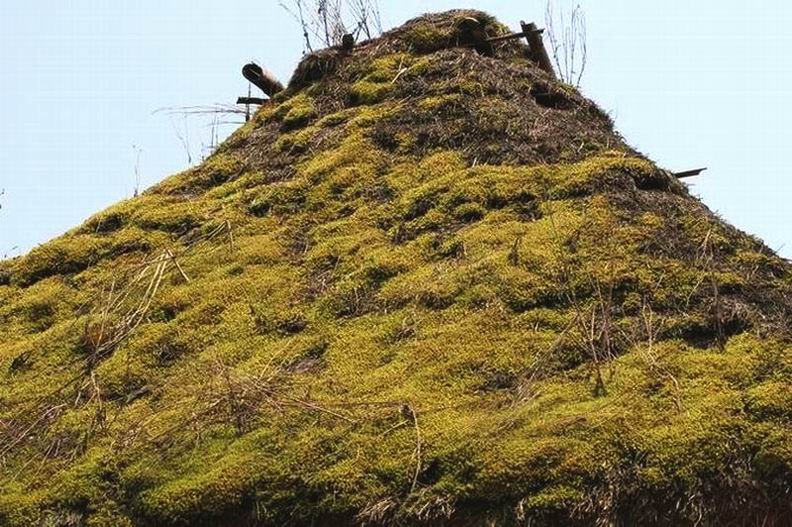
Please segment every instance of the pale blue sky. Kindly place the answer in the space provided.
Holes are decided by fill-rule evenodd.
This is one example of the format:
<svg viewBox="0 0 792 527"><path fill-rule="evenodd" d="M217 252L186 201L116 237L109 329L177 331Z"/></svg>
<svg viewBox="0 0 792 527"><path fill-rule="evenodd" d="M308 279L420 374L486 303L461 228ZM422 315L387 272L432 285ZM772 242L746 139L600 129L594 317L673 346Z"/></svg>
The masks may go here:
<svg viewBox="0 0 792 527"><path fill-rule="evenodd" d="M275 0L229 0L214 3L191 0L2 0L0 16L0 189L5 189L0 212L0 256L19 254L74 226L101 208L133 194L136 148L142 149L139 166L145 187L187 166L187 157L173 128L184 129L183 120L152 111L161 107L231 103L248 88L238 71L250 59L265 65L286 81L302 52L300 33ZM792 184L788 148L792 119L792 3L776 0L755 3L724 1L583 0L588 22L589 69L583 82L583 92L613 114L619 129L631 144L670 170L710 166L705 176L688 181L705 203L739 228L758 235L788 258L792 255ZM514 28L522 18L543 23L545 2L380 0L388 28L422 12L469 6L489 11ZM193 118L186 123L193 156L200 157L201 142L208 143L210 118Z"/></svg>

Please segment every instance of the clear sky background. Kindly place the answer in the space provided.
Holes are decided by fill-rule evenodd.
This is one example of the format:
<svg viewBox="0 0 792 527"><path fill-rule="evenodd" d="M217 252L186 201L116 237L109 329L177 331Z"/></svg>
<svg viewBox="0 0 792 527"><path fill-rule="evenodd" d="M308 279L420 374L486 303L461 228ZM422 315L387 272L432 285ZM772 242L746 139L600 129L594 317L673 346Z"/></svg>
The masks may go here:
<svg viewBox="0 0 792 527"><path fill-rule="evenodd" d="M17 255L81 223L88 216L134 192L136 164L144 188L188 166L188 157L179 135L187 141L194 162L210 142L212 118L204 116L182 117L153 112L158 108L232 103L248 90L239 68L254 59L287 81L302 52L301 33L275 0L227 0L222 3L172 0L4 0L0 6L0 191L0 257ZM631 144L669 170L710 167L706 175L689 181L694 192L732 224L760 237L786 257L792 257L792 166L789 148L792 125L792 2L775 0L758 3L728 1L583 0L588 26L589 63L582 91L614 116L618 129ZM386 29L426 11L472 6L490 12L517 29L520 19L544 21L544 1L380 0ZM233 131L234 125L223 125L222 136Z"/></svg>

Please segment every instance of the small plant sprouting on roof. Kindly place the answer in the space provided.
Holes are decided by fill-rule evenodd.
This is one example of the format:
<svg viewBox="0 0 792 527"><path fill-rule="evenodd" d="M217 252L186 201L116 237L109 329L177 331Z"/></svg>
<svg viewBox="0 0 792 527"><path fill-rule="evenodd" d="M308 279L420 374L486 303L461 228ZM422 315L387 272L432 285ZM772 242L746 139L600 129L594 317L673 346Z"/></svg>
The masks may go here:
<svg viewBox="0 0 792 527"><path fill-rule="evenodd" d="M546 8L545 19L547 30L547 35L551 45L551 53L559 76L563 82L579 88L586 69L588 56L587 41L587 33L585 13L579 4L567 14L564 10L556 13L553 0L548 0Z"/></svg>
<svg viewBox="0 0 792 527"><path fill-rule="evenodd" d="M313 53L316 43L320 46L330 47L340 45L345 34L352 34L356 39L361 35L368 39L375 37L382 33L382 26L379 6L377 0L290 0L279 2L280 6L288 12L300 25L304 40L304 51Z"/></svg>

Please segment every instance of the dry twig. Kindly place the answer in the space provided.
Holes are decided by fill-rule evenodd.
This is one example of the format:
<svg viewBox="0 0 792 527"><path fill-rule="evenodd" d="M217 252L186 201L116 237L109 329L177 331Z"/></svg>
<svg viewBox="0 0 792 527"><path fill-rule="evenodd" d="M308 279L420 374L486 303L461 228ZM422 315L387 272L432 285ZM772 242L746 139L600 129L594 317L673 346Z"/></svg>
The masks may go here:
<svg viewBox="0 0 792 527"><path fill-rule="evenodd" d="M585 14L579 4L567 15L563 11L557 16L553 7L553 0L548 0L546 8L545 21L547 28L547 34L550 41L553 59L559 76L563 82L579 87L587 65L588 56Z"/></svg>

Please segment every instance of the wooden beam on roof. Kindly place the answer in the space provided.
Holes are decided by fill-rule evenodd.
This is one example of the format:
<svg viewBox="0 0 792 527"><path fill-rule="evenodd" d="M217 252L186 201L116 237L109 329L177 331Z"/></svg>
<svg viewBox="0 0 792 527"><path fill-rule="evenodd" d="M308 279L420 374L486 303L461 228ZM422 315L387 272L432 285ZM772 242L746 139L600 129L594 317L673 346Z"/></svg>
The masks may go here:
<svg viewBox="0 0 792 527"><path fill-rule="evenodd" d="M697 176L708 169L705 166L704 168L695 169L674 173L674 176L680 179Z"/></svg>
<svg viewBox="0 0 792 527"><path fill-rule="evenodd" d="M490 43L521 38L528 37L528 34L524 32L520 32L516 33L512 33L489 38L485 40ZM544 29L538 29L534 31L540 34L544 32Z"/></svg>
<svg viewBox="0 0 792 527"><path fill-rule="evenodd" d="M521 21L522 32L526 38L528 42L532 58L545 71L555 80L556 76L553 66L543 42L542 35L543 30L541 30L533 23L527 23Z"/></svg>
<svg viewBox="0 0 792 527"><path fill-rule="evenodd" d="M284 89L284 87L271 72L263 68L257 64L251 62L245 65L242 70L243 77L262 90L267 96L272 97L276 94Z"/></svg>
<svg viewBox="0 0 792 527"><path fill-rule="evenodd" d="M239 97L237 100L237 104L242 104L249 105L247 104L258 105L262 105L266 103L267 99L260 98L256 97Z"/></svg>

